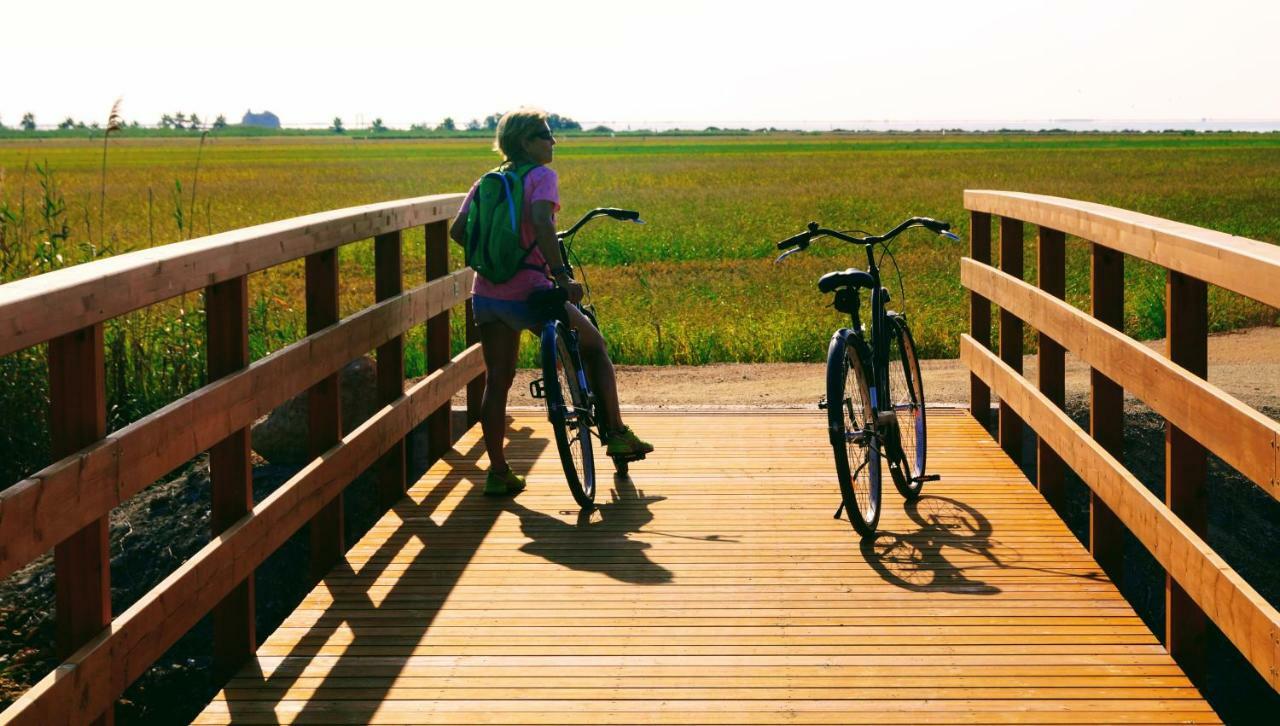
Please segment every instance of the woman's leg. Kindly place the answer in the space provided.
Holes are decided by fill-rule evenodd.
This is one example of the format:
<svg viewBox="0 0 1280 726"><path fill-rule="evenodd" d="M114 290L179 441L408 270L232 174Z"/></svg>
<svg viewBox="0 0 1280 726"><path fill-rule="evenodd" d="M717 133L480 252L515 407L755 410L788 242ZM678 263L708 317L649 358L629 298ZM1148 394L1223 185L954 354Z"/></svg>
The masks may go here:
<svg viewBox="0 0 1280 726"><path fill-rule="evenodd" d="M614 367L608 355L605 340L599 331L581 311L571 304L565 304L571 326L578 333L579 347L589 381L600 402L607 430L615 431L623 428L618 399L616 377Z"/></svg>
<svg viewBox="0 0 1280 726"><path fill-rule="evenodd" d="M509 390L514 379L520 339L520 333L500 321L478 325L483 355L487 370L481 409L481 426L492 471L505 472L509 467L503 450L506 424L506 408Z"/></svg>

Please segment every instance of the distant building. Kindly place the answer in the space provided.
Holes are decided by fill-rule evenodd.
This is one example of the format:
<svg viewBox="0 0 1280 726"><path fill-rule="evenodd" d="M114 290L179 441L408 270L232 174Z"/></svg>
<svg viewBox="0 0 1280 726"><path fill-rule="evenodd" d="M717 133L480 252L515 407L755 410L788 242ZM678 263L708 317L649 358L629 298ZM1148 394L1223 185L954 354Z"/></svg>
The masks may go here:
<svg viewBox="0 0 1280 726"><path fill-rule="evenodd" d="M251 111L246 111L242 119L241 124L245 126L251 126L278 129L282 127L279 118L273 113L269 111L265 111L256 114Z"/></svg>

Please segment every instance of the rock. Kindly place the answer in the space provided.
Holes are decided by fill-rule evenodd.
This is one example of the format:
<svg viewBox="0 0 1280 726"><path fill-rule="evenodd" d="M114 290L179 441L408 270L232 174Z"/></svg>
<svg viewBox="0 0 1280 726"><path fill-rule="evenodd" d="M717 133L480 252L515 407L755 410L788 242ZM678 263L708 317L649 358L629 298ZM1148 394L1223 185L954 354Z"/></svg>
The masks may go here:
<svg viewBox="0 0 1280 726"><path fill-rule="evenodd" d="M251 428L252 449L271 464L300 464L310 460L307 449L308 397L305 391L279 407ZM341 395L342 429L344 434L352 430L376 411L376 368L372 359L362 356L346 366L339 373L339 387Z"/></svg>

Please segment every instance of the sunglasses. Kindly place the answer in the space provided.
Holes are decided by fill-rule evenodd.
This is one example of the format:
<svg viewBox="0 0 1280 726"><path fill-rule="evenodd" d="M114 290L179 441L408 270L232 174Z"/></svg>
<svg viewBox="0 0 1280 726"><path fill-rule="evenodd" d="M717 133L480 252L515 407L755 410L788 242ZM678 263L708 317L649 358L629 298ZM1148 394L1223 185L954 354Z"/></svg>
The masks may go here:
<svg viewBox="0 0 1280 726"><path fill-rule="evenodd" d="M540 131L533 134L533 138L537 138L548 141L553 141L553 134L548 130L543 130L545 131Z"/></svg>

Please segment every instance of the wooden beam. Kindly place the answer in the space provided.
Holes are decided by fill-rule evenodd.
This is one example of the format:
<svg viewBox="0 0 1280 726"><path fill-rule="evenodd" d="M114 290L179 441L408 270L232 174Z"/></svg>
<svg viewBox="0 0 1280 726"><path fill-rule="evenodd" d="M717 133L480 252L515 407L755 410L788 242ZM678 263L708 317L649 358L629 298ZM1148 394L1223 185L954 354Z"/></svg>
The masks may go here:
<svg viewBox="0 0 1280 726"><path fill-rule="evenodd" d="M1193 376L1208 378L1207 350L1208 318L1207 287L1205 282L1168 270L1166 285L1166 341L1168 358ZM1197 439L1167 420L1165 443L1165 501L1170 510L1192 531L1202 538L1207 537L1207 452ZM1195 684L1205 686L1207 678L1207 647L1208 623L1205 614L1175 579L1166 574L1165 613L1165 644L1171 654Z"/></svg>
<svg viewBox="0 0 1280 726"><path fill-rule="evenodd" d="M1040 226L1037 244L1037 273L1040 290L1061 300L1065 299L1065 234L1050 228ZM1040 329L1038 333L1038 385L1041 392L1059 408L1065 408L1065 351L1062 345ZM1059 456L1037 434L1037 472L1036 483L1041 493L1055 510L1062 514L1064 509L1065 466Z"/></svg>
<svg viewBox="0 0 1280 726"><path fill-rule="evenodd" d="M970 258L979 263L991 265L991 215L981 212L972 212L970 222ZM990 348L991 328L991 309L990 300L971 292L969 296L970 310L970 335L979 343ZM989 425L991 401L989 388L976 375L970 374L970 412L985 429Z"/></svg>
<svg viewBox="0 0 1280 726"><path fill-rule="evenodd" d="M1023 223L1017 219L1002 217L1000 223L1000 270L1020 280L1024 273ZM1004 308L1000 308L999 319L999 349L1001 359L1017 371L1022 372L1023 342L1023 326L1021 320ZM1023 426L1021 420L1014 411L1002 403L998 410L998 439L1002 448L1017 465L1021 466L1023 443Z"/></svg>
<svg viewBox="0 0 1280 726"><path fill-rule="evenodd" d="M448 274L448 255L449 249L448 224L445 220L425 225L425 271L427 280L432 281ZM450 334L449 311L445 310L430 319L426 327L426 360L428 373L439 369L450 360ZM450 404L447 400L427 418L428 450L428 466L442 456L452 446Z"/></svg>
<svg viewBox="0 0 1280 726"><path fill-rule="evenodd" d="M1124 259L1122 254L1094 242L1091 246L1091 293L1093 318L1123 332ZM1123 435L1124 427L1123 388L1093 367L1090 376L1090 433L1098 443L1118 460L1123 461ZM1104 501L1091 492L1090 505L1090 551L1112 580L1119 584L1123 571L1123 531L1120 521Z"/></svg>
<svg viewBox="0 0 1280 726"><path fill-rule="evenodd" d="M122 254L5 284L0 287L0 357L70 332L176 296L378 234L451 219L464 198L464 194L441 194L319 213L231 231L197 239Z"/></svg>
<svg viewBox="0 0 1280 726"><path fill-rule="evenodd" d="M402 234L398 231L375 237L375 296L377 301L383 301L401 294L403 287ZM380 405L389 404L403 395L404 377L404 356L403 337L399 335L377 348L377 400ZM405 440L400 440L390 448L377 465L378 496L381 509L388 509L403 497L407 486L406 453Z"/></svg>
<svg viewBox="0 0 1280 726"><path fill-rule="evenodd" d="M961 337L961 360L1024 416L1064 460L1117 515L1121 521L1215 623L1272 688L1280 691L1280 612L1270 605L1168 507L1122 466L1121 462L1096 440L1087 435L1066 414L984 348L967 336Z"/></svg>
<svg viewBox="0 0 1280 726"><path fill-rule="evenodd" d="M248 328L248 277L244 276L209 286L205 291L208 380L212 382L246 368L250 362ZM252 466L250 456L250 430L247 424L233 432L209 449L211 492L211 533L214 539L253 508ZM254 603L254 577L251 572L213 611L214 681L221 682L230 677L256 650Z"/></svg>
<svg viewBox="0 0 1280 726"><path fill-rule="evenodd" d="M466 389L466 402L467 412L466 419L468 427L472 426L479 422L481 414L483 395L486 379L483 369L479 374L468 383ZM465 305L466 343L468 347L479 343L479 333L474 314L474 301L469 298Z"/></svg>
<svg viewBox="0 0 1280 726"><path fill-rule="evenodd" d="M1280 498L1280 487L1275 486L1275 443L1280 437L1280 424L1255 410L1149 348L1058 299L991 268L963 259L961 263L961 284L996 301L1064 345L1084 361L1149 405L1153 410L1219 456L1274 497Z"/></svg>
<svg viewBox="0 0 1280 726"><path fill-rule="evenodd" d="M76 723L103 710L236 585L318 512L397 440L465 385L484 362L476 345L406 391L405 396L379 411L254 507L251 512L194 555L156 587L118 617L110 630L78 650L62 666L39 681L0 715L0 720L20 724Z"/></svg>
<svg viewBox="0 0 1280 726"><path fill-rule="evenodd" d="M306 321L308 336L339 321L339 270L336 250L326 250L306 257ZM308 447L311 457L320 456L341 439L341 398L338 372L334 372L313 386L308 393ZM329 571L345 551L342 494L339 490L310 521L310 572L312 580L318 580Z"/></svg>
<svg viewBox="0 0 1280 726"><path fill-rule="evenodd" d="M467 268L366 309L321 332L290 345L250 365L248 369L225 376L84 448L62 458L29 478L0 492L0 577L8 575L114 508L171 470L249 424L343 366L348 361L427 320L431 316L466 299L475 272ZM70 500L78 504L73 509L61 505Z"/></svg>
<svg viewBox="0 0 1280 726"><path fill-rule="evenodd" d="M1046 226L1247 296L1276 308L1280 308L1280 286L1273 283L1280 275L1280 247L1275 245L1104 205L1056 197L1005 191L965 190L964 196L965 207L976 212L1014 217L1030 223Z"/></svg>
<svg viewBox="0 0 1280 726"><path fill-rule="evenodd" d="M101 439L106 433L105 367L103 325L96 324L50 340L47 353L49 377L51 450L54 456L65 456ZM111 621L109 542L109 522L106 512L81 527L55 546L55 623L57 654L64 658L101 635ZM95 719L101 724L113 722L112 704L106 703L83 713L84 721ZM64 511L71 502L61 500L56 506Z"/></svg>

